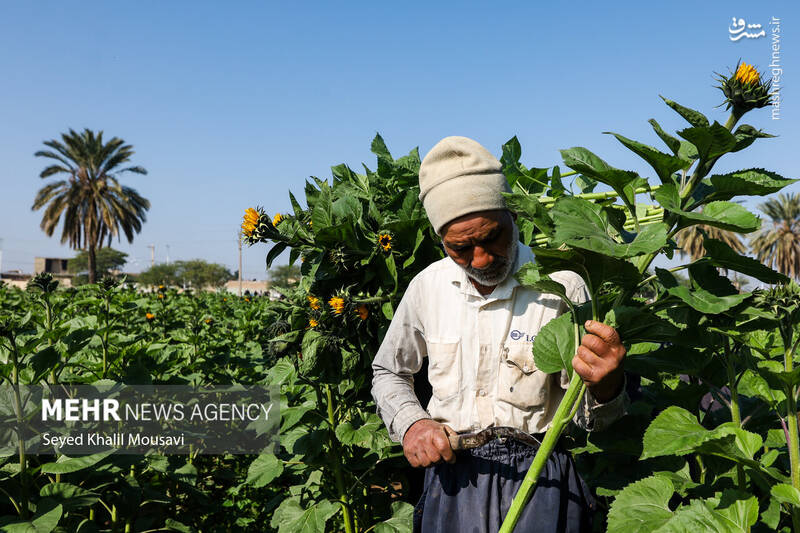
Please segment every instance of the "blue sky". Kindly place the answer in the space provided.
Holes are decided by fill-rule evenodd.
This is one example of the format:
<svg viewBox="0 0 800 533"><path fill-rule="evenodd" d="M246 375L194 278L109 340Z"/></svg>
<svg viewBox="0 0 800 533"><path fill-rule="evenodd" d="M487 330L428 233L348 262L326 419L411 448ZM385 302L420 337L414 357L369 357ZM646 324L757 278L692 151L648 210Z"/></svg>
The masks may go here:
<svg viewBox="0 0 800 533"><path fill-rule="evenodd" d="M29 209L36 192L46 182L37 177L48 161L32 156L48 140L71 128L104 130L106 137L119 136L135 147L134 163L144 166L150 174L122 179L153 203L143 229L131 246L124 240L112 246L130 254L129 271L137 271L150 265L149 243L155 245L157 262L181 259L202 258L237 268L236 234L244 208L258 203L271 213L289 210L288 190L302 196L303 181L311 175L329 179L332 164L376 167L368 145L378 131L396 156L418 147L422 155L447 134L473 137L498 156L503 142L517 134L523 149L523 164L543 167L561 163L558 149L584 145L613 165L653 176L651 170L604 132L609 130L661 147L646 120L655 117L667 131L684 128L686 124L659 99L660 94L701 111L723 123L727 117L712 72L728 73L740 58L765 72L771 58L770 20L777 16L781 25L782 104L780 120L771 120L769 108L751 113L744 121L780 136L723 159L716 172L760 165L788 177L800 177L796 151L800 143L800 53L797 3L679 2L649 5L641 2L536 4L528 2L285 3L261 2L41 2L4 2L0 6L0 59L3 75L0 127L0 236L3 240L2 269L32 270L34 256L71 257L74 252L40 230L41 213ZM266 245L244 250L244 277L264 279ZM763 25L768 37L730 41L731 17ZM745 203L753 210L760 199Z"/></svg>

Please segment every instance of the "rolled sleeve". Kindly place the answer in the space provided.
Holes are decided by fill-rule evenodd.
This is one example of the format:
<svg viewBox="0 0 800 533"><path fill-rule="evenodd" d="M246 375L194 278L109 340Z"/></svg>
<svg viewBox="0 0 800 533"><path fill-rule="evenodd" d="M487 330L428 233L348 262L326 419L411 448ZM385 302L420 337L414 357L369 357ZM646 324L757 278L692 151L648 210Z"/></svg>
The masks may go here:
<svg viewBox="0 0 800 533"><path fill-rule="evenodd" d="M413 375L421 369L424 358L427 354L423 331L416 309L414 291L416 285L412 282L398 307L372 364L373 376L371 393L377 407L377 412L387 427L390 437L393 441L402 443L403 436L409 427L418 420L431 417L420 403L414 391L414 380Z"/></svg>
<svg viewBox="0 0 800 533"><path fill-rule="evenodd" d="M627 379L625 376L621 391L616 397L604 403L599 403L587 389L580 407L577 411L573 420L580 427L588 431L600 431L606 428L612 423L623 416L627 411L629 404L629 399L626 391Z"/></svg>

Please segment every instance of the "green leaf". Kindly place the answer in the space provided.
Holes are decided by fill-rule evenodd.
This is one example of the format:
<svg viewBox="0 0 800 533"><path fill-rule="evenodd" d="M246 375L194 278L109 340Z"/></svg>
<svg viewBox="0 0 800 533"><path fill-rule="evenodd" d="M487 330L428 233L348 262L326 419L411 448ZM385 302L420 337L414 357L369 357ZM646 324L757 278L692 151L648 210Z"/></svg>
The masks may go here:
<svg viewBox="0 0 800 533"><path fill-rule="evenodd" d="M51 474L62 474L76 472L94 465L98 463L116 451L116 449L113 449L85 456L69 457L65 455L60 456L56 462L47 463L41 466L41 472Z"/></svg>
<svg viewBox="0 0 800 533"><path fill-rule="evenodd" d="M670 406L657 416L648 427L643 438L643 450L641 459L671 455L685 455L693 452L697 452L720 456L752 466L759 466L753 460L754 455L762 444L761 436L736 427L733 423L723 424L712 430L708 430L699 424L695 416L685 409L675 406Z"/></svg>
<svg viewBox="0 0 800 533"><path fill-rule="evenodd" d="M656 172L662 183L673 183L672 174L677 171L682 169L686 166L686 162L678 157L669 155L660 151L655 148L633 140L613 132L602 132L613 135L626 147L635 153L647 162Z"/></svg>
<svg viewBox="0 0 800 533"><path fill-rule="evenodd" d="M736 139L726 128L715 121L712 126L697 127L687 128L678 132L679 135L691 143L696 147L699 159L705 161L716 158L734 149L736 145Z"/></svg>
<svg viewBox="0 0 800 533"><path fill-rule="evenodd" d="M708 203L704 208L702 213L698 212L686 211L681 208L677 190L674 185L666 184L653 193L654 198L668 211L680 215L681 219L678 226L682 228L697 224L703 224L740 233L748 233L757 230L760 226L760 220L746 209L737 203L722 201Z"/></svg>
<svg viewBox="0 0 800 533"><path fill-rule="evenodd" d="M56 501L62 505L64 511L69 512L80 508L92 506L100 500L99 495L95 493L72 484L63 482L54 482L43 486L40 492L40 496L44 498L50 498Z"/></svg>
<svg viewBox="0 0 800 533"><path fill-rule="evenodd" d="M571 363L576 351L574 333L573 316L571 312L560 315L547 323L539 332L534 339L533 346L534 361L537 368L546 373L558 373L563 369L567 369L571 378L572 370Z"/></svg>
<svg viewBox="0 0 800 533"><path fill-rule="evenodd" d="M684 374L696 376L708 365L713 355L708 352L702 352L683 346L669 346L644 353L630 354L625 359L625 369L653 380L660 379L659 373L665 373Z"/></svg>
<svg viewBox="0 0 800 533"><path fill-rule="evenodd" d="M742 124L735 130L733 134L736 140L736 145L732 152L737 152L751 145L757 138L772 138L777 136L769 134L757 129L750 125L746 124Z"/></svg>
<svg viewBox="0 0 800 533"><path fill-rule="evenodd" d="M589 287L598 288L605 282L615 283L624 287L632 287L636 285L641 277L638 271L630 262L585 250L567 250L540 248L531 247L541 274L551 274L558 271L565 270L574 272L581 276Z"/></svg>
<svg viewBox="0 0 800 533"><path fill-rule="evenodd" d="M249 465L246 482L256 487L262 487L269 483L283 473L283 462L272 454L262 454L257 456L253 462Z"/></svg>
<svg viewBox="0 0 800 533"><path fill-rule="evenodd" d="M515 276L520 284L541 293L554 294L560 297L571 310L575 305L568 297L564 285L540 273L539 269L535 263L528 263L521 266Z"/></svg>
<svg viewBox="0 0 800 533"><path fill-rule="evenodd" d="M371 413L366 416L366 420L362 421L358 427L354 426L352 422L347 422L337 425L335 432L337 439L344 444L357 446L376 451L387 446L391 446L392 442L381 419L376 415Z"/></svg>
<svg viewBox="0 0 800 533"><path fill-rule="evenodd" d="M681 333L678 329L667 321L639 308L628 306L617 306L609 311L606 315L603 322L615 328L624 342L629 344L647 341L660 342L671 342Z"/></svg>
<svg viewBox="0 0 800 533"><path fill-rule="evenodd" d="M679 284L673 275L669 272L663 269L656 267L656 273L659 279L667 290L669 294L677 297L694 309L702 313L713 314L717 314L722 313L739 304L751 296L750 293L730 295L726 296L717 296L706 290L698 288L693 289Z"/></svg>
<svg viewBox="0 0 800 533"><path fill-rule="evenodd" d="M375 533L407 533L412 530L414 506L405 502L394 502L391 506L392 514L391 518L383 522L378 523L374 528Z"/></svg>
<svg viewBox="0 0 800 533"><path fill-rule="evenodd" d="M669 479L658 476L653 476L635 482L625 487L616 497L610 508L608 515L608 531L616 531L628 533L650 533L663 525L672 518L673 514L667 505L675 490Z"/></svg>
<svg viewBox="0 0 800 533"><path fill-rule="evenodd" d="M800 507L800 490L788 484L782 483L771 486L771 496L782 503L797 507Z"/></svg>
<svg viewBox="0 0 800 533"><path fill-rule="evenodd" d="M667 225L659 223L644 226L631 242L618 242L610 234L616 231L601 206L580 198L564 197L557 200L550 212L556 226L553 240L558 243L565 243L571 246L617 258L628 258L655 252L665 246L667 241Z"/></svg>
<svg viewBox="0 0 800 533"><path fill-rule="evenodd" d="M620 195L625 196L624 187L638 178L638 174L634 172L614 168L586 148L580 147L574 147L564 150L559 150L566 165L574 170L610 186Z"/></svg>
<svg viewBox="0 0 800 533"><path fill-rule="evenodd" d="M757 520L758 512L758 500L753 496L747 499L736 500L736 503L725 502L726 508L718 499L698 500L692 500L690 504L677 509L672 519L653 533L681 533L707 531L712 531L716 533L749 533L751 525Z"/></svg>
<svg viewBox="0 0 800 533"><path fill-rule="evenodd" d="M762 263L752 258L738 254L725 242L716 239L705 237L703 243L706 253L704 261L708 261L711 265L728 270L732 270L755 278L766 283L774 284L779 283L786 283L790 280L786 276L768 267Z"/></svg>
<svg viewBox="0 0 800 533"><path fill-rule="evenodd" d="M273 514L270 524L273 528L277 528L279 533L324 533L326 522L339 511L340 506L328 500L322 500L303 510L297 498L292 498L284 501Z"/></svg>
<svg viewBox="0 0 800 533"><path fill-rule="evenodd" d="M759 374L766 379L770 386L779 390L786 386L794 387L800 383L800 366L796 367L790 372L785 371L783 363L773 360L758 361L757 366Z"/></svg>
<svg viewBox="0 0 800 533"><path fill-rule="evenodd" d="M708 119L701 113L692 109L683 106L671 100L659 95L665 103L677 112L693 126L698 127L705 127L709 125Z"/></svg>
<svg viewBox="0 0 800 533"><path fill-rule="evenodd" d="M318 364L319 357L318 353L325 343L325 339L323 335L317 331L310 329L305 333L301 345L302 358L299 361L299 370L301 374L310 374L314 372Z"/></svg>
<svg viewBox="0 0 800 533"><path fill-rule="evenodd" d="M509 209L523 216L523 218L532 221L538 230L547 235L552 235L553 231L553 221L547 209L537 200L535 196L522 193L502 193Z"/></svg>
<svg viewBox="0 0 800 533"><path fill-rule="evenodd" d="M708 178L714 188L714 196L723 196L725 200L739 195L756 196L762 196L774 193L800 180L785 178L776 173L759 168L751 168L720 175L716 174Z"/></svg>
<svg viewBox="0 0 800 533"><path fill-rule="evenodd" d="M52 500L43 500L39 505L35 514L30 521L22 521L6 524L2 526L2 531L9 533L48 533L54 530L57 526L63 514L63 509L61 505L56 503Z"/></svg>

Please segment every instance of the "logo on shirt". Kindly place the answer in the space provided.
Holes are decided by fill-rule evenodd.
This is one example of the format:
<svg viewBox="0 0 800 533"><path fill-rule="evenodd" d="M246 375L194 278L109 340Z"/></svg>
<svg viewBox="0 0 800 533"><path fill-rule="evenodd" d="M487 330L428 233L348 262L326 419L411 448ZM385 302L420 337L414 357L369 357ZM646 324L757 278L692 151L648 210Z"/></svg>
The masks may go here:
<svg viewBox="0 0 800 533"><path fill-rule="evenodd" d="M518 330L512 330L509 335L512 340L523 340L527 342L532 342L536 335L529 335L522 331Z"/></svg>

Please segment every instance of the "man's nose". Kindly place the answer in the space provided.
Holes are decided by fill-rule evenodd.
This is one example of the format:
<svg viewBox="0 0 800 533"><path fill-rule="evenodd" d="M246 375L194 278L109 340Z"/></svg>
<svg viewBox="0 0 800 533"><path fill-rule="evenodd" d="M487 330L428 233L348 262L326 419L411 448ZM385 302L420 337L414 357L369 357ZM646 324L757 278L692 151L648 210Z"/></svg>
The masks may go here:
<svg viewBox="0 0 800 533"><path fill-rule="evenodd" d="M472 268L480 270L486 268L490 266L493 260L492 256L487 250L480 246L475 246L473 249L473 254L471 264Z"/></svg>

